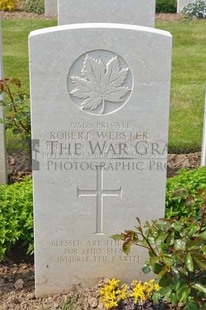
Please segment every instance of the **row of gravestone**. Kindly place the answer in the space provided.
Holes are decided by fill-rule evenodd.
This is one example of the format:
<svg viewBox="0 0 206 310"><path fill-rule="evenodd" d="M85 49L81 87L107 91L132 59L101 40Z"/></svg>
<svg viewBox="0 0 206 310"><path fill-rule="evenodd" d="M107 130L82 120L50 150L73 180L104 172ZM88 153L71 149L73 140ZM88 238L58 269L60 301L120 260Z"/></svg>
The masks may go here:
<svg viewBox="0 0 206 310"><path fill-rule="evenodd" d="M54 17L58 15L57 12L58 11L57 6L57 0L45 0L45 15L48 16L54 16ZM178 0L177 3L177 13L180 13L184 7L193 2L195 0ZM69 7L67 8L72 10L75 6L75 0L65 0L65 4L66 2L68 6ZM98 4L102 1L96 0L93 2L94 7L100 5ZM84 3L83 0L81 1L85 8L86 6L87 8L87 0ZM61 6L62 0L60 3L60 6ZM61 10L61 7L58 9ZM61 11L60 14L61 16ZM142 2L141 0L140 2ZM72 17L72 14L71 15Z"/></svg>
<svg viewBox="0 0 206 310"><path fill-rule="evenodd" d="M59 0L59 26L35 31L30 34L29 42L33 156L35 263L35 284L36 296L43 296L66 292L74 285L81 283L82 287L94 284L98 277L117 278L127 283L135 278L144 280L141 270L147 254L144 249L133 249L129 256L122 253L121 242L113 241L110 236L135 226L137 215L144 221L164 216L169 107L172 40L171 33L154 29L155 11L155 0L101 0L97 1L83 0Z"/></svg>

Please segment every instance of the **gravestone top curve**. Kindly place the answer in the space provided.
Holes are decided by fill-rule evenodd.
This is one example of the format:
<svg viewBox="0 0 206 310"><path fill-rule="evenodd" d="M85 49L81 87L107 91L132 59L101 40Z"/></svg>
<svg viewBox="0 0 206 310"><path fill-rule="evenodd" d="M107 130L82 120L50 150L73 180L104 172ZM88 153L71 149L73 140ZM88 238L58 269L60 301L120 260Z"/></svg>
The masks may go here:
<svg viewBox="0 0 206 310"><path fill-rule="evenodd" d="M82 29L97 29L106 28L128 30L134 30L144 32L148 32L152 34L161 35L167 36L171 38L173 36L168 31L142 26L131 25L123 24L103 23L79 23L77 24L65 25L50 27L42 29L35 30L30 33L29 37L32 37L51 33L51 34L69 30Z"/></svg>

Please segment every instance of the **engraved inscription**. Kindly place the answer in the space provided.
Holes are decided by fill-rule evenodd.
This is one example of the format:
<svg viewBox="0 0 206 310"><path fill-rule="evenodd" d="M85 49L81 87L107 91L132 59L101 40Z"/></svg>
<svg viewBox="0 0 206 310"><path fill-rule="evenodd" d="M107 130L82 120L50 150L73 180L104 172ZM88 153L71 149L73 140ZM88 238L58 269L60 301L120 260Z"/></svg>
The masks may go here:
<svg viewBox="0 0 206 310"><path fill-rule="evenodd" d="M98 50L100 51L90 51L78 59L72 66L81 66L80 72L76 72L70 69L68 80L69 88L69 93L76 104L84 111L99 115L108 114L119 109L126 101L131 91L131 74L130 70L126 64L121 58L121 57L111 52ZM105 59L105 54L107 54L107 59ZM79 75L75 74L79 73Z"/></svg>
<svg viewBox="0 0 206 310"><path fill-rule="evenodd" d="M78 263L82 262L89 263L103 263L107 262L128 263L138 263L142 260L136 248L132 248L130 254L128 255L125 254L122 249L122 243L118 240L111 240L113 239L104 240L87 240L83 241L77 240L66 240L62 241L52 240L51 244L53 248L58 248L58 251L56 251L55 259L57 263L63 264L64 263Z"/></svg>
<svg viewBox="0 0 206 310"><path fill-rule="evenodd" d="M85 190L79 189L77 186L77 194L78 198L82 196L95 196L96 198L96 234L103 234L103 197L106 196L114 197L118 197L122 198L122 188L120 187L119 189L115 190L104 190L103 187L103 170L101 166L97 166L96 169L96 175L97 173L96 182L96 189L94 190Z"/></svg>

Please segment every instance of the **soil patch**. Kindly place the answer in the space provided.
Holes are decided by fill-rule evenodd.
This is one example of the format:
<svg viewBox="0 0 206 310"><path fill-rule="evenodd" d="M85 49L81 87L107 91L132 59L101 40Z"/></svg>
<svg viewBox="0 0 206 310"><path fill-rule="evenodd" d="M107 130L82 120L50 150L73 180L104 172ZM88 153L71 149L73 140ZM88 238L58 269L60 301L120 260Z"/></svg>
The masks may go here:
<svg viewBox="0 0 206 310"><path fill-rule="evenodd" d="M105 285L108 281L107 279L99 279L94 287L83 289L80 284L74 287L66 293L62 294L58 294L54 296L45 298L35 298L34 285L34 268L32 264L22 263L20 264L0 264L0 310L35 310L33 309L42 310L58 310L62 309L79 310L86 310L99 309L105 310L103 304L99 302L99 291L101 287ZM143 309L152 310L159 309L163 310L172 309L181 310L182 308L181 304L174 308L171 304L165 304L161 303L161 308L155 306L151 306L148 302L148 306ZM64 308L66 302L70 301L70 307ZM135 310L142 309L141 305ZM127 308L121 307L122 310Z"/></svg>
<svg viewBox="0 0 206 310"><path fill-rule="evenodd" d="M3 19L17 19L15 20L22 19L46 19L44 20L55 19L52 17L45 17L45 15L43 14L29 13L22 11L8 12L4 11L0 11L0 17Z"/></svg>
<svg viewBox="0 0 206 310"><path fill-rule="evenodd" d="M19 152L17 153L12 153L7 156L8 175L9 181L10 184L15 182L16 181L20 181L26 176L31 176L31 161L30 156L28 153L24 152ZM201 155L200 151L195 153L181 154L169 154L168 157L167 173L167 177L171 177L177 174L178 170L183 169L189 169L187 170L198 168L200 165L201 159Z"/></svg>
<svg viewBox="0 0 206 310"><path fill-rule="evenodd" d="M3 19L44 19L48 20L50 19L54 19L54 17L45 17L45 15L44 14L28 13L22 10L20 10L18 11L12 12L0 11L0 17ZM175 22L181 19L182 15L180 14L174 14L158 13L160 14L156 14L156 21L162 20L163 21L175 21Z"/></svg>
<svg viewBox="0 0 206 310"><path fill-rule="evenodd" d="M181 14L177 14L163 13L159 13L157 14L156 15L156 21L167 21L171 22L173 21L175 22L181 19L182 17L182 15Z"/></svg>

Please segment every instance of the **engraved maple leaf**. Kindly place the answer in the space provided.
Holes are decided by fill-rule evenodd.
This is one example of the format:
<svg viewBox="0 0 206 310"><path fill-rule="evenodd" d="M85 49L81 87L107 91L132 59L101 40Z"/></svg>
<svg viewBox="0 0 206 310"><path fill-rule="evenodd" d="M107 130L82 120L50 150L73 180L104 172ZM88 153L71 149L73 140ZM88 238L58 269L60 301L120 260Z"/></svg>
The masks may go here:
<svg viewBox="0 0 206 310"><path fill-rule="evenodd" d="M128 72L128 68L121 69L119 60L117 55L112 58L105 64L100 60L94 58L86 54L81 72L81 76L71 76L70 78L75 88L69 93L73 96L84 100L81 104L81 109L95 110L101 105L102 105L101 109L99 113L104 114L106 102L120 103L124 100L123 98L130 91L129 87L123 86L127 78Z"/></svg>

